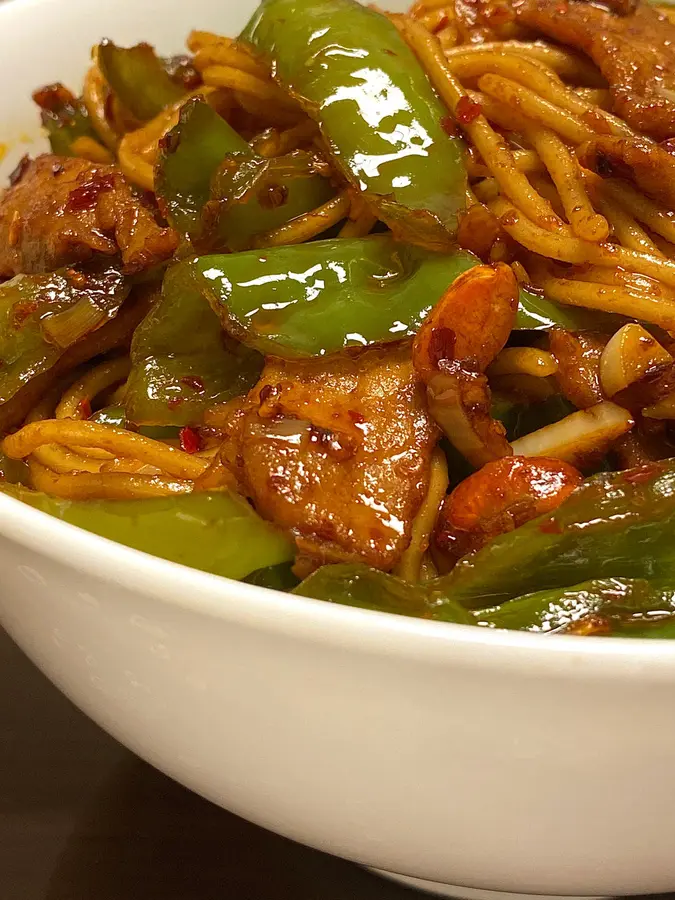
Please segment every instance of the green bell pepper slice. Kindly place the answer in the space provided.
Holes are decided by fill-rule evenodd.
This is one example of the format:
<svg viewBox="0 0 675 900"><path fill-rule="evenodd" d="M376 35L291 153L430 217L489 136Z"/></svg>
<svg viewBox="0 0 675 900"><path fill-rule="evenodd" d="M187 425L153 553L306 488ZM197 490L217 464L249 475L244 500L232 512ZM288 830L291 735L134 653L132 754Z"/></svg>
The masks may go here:
<svg viewBox="0 0 675 900"><path fill-rule="evenodd" d="M564 632L574 625L583 624L584 620L594 619L600 636L645 637L675 637L675 579L671 576L669 580L610 578L592 580L576 586L536 592L507 602L492 609L472 612L477 624L493 628L522 630L545 633Z"/></svg>
<svg viewBox="0 0 675 900"><path fill-rule="evenodd" d="M457 276L479 262L476 257L462 250L452 254L438 254L410 245L396 243L389 234L364 238L328 240L218 256L208 256L180 264L186 277L191 276L220 318L225 328L242 342L266 354L288 357L321 355L413 336L434 304Z"/></svg>
<svg viewBox="0 0 675 900"><path fill-rule="evenodd" d="M458 214L465 208L466 172L463 141L443 130L448 114L432 88L420 64L387 17L353 0L263 0L240 36L271 62L275 78L319 125L333 161L350 183L362 192L377 216L389 225L399 239L436 249L451 249L457 229Z"/></svg>
<svg viewBox="0 0 675 900"><path fill-rule="evenodd" d="M298 595L368 610L393 613L416 618L436 618L436 597L425 584L412 584L376 569L360 564L338 564L323 566L314 572L291 592ZM473 624L472 614L458 603L444 598L443 602L444 620L462 624Z"/></svg>
<svg viewBox="0 0 675 900"><path fill-rule="evenodd" d="M146 43L141 43L130 48L123 48L105 39L97 48L97 59L102 72L111 89L129 112L141 122L151 120L167 107L180 100L185 94L184 88L174 81L168 73L164 63L157 55L152 46Z"/></svg>
<svg viewBox="0 0 675 900"><path fill-rule="evenodd" d="M294 594L357 608L494 629L530 631L544 634L563 633L592 620L600 636L656 638L675 638L675 580L610 578L593 580L572 587L538 592L513 599L492 608L481 610L466 609L456 600L438 591L435 582L409 584L393 576L358 563L323 566L292 590Z"/></svg>
<svg viewBox="0 0 675 900"><path fill-rule="evenodd" d="M249 246L252 236L277 228L292 219L324 204L335 193L329 181L313 172L310 155L298 151L285 157L268 159L257 156L243 138L203 99L193 97L181 110L179 122L163 141L156 171L156 190L170 223L189 241L207 243L210 249L238 250ZM208 202L209 217L206 222L203 214Z"/></svg>
<svg viewBox="0 0 675 900"><path fill-rule="evenodd" d="M229 492L197 493L172 497L135 500L98 500L76 501L60 499L24 488L2 484L0 490L9 495L63 521L140 551L197 569L235 579L242 579L262 567L273 566L292 560L294 553L292 542L276 528L259 517L243 498Z"/></svg>
<svg viewBox="0 0 675 900"><path fill-rule="evenodd" d="M165 277L161 299L151 310L135 331L131 347L131 371L127 384L124 403L127 418L136 425L166 425L181 426L200 424L206 408L245 393L256 384L264 362L258 353L229 339L223 332L219 320L189 276L189 264L183 263L170 268Z"/></svg>
<svg viewBox="0 0 675 900"><path fill-rule="evenodd" d="M63 269L54 273L35 275L20 275L0 286L0 403L6 403L31 379L51 368L69 347L116 315L131 289L129 283L112 265L88 274L72 269Z"/></svg>
<svg viewBox="0 0 675 900"><path fill-rule="evenodd" d="M433 582L434 589L468 607L477 608L492 606L528 593L571 586L587 580L607 578L668 578L675 567L675 459L617 473L604 473L587 480L552 514L533 520L513 531L495 538L489 545L461 560L451 573Z"/></svg>

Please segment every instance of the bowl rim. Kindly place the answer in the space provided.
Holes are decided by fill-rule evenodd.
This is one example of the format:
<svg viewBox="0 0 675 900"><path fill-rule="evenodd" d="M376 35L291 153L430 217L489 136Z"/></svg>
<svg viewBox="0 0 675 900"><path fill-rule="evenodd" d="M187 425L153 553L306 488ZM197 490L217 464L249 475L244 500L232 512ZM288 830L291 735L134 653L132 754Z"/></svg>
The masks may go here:
<svg viewBox="0 0 675 900"><path fill-rule="evenodd" d="M567 679L621 679L658 681L675 679L675 642L664 639L630 639L549 635L492 629L412 618L390 613L355 608L287 593L207 573L136 550L50 516L6 494L0 493L0 535L74 570L191 613L296 639L305 639L369 653L400 656L429 664L452 664L474 669L502 669L506 664L530 675L538 668Z"/></svg>

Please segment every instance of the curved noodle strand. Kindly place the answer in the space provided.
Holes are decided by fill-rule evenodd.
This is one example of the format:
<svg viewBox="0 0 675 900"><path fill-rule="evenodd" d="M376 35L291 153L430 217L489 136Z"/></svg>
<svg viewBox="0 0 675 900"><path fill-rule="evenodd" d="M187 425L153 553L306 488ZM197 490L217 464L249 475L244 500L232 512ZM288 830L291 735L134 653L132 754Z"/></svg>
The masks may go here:
<svg viewBox="0 0 675 900"><path fill-rule="evenodd" d="M75 474L60 474L52 471L33 459L29 459L29 467L33 487L38 490L60 498L75 500L106 499L117 500L144 499L190 493L194 490L192 482L168 479L158 476L146 476L116 473L106 474L79 473Z"/></svg>
<svg viewBox="0 0 675 900"><path fill-rule="evenodd" d="M76 421L68 419L37 421L26 425L19 431L6 437L0 446L9 458L23 459L45 444L55 443L68 446L98 447L107 450L117 457L128 457L146 462L177 478L194 480L209 466L205 460L188 454L183 451L135 433L89 421Z"/></svg>

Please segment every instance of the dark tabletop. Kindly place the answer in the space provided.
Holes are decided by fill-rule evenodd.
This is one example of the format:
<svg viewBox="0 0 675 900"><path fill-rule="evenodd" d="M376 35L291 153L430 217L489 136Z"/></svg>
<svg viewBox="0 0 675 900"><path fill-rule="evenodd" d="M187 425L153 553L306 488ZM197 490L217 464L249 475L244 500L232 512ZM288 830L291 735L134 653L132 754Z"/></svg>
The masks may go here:
<svg viewBox="0 0 675 900"><path fill-rule="evenodd" d="M416 900L424 895L391 885L351 864L308 849L249 824L190 793L132 755L82 715L31 664L0 629L0 900L230 900Z"/></svg>

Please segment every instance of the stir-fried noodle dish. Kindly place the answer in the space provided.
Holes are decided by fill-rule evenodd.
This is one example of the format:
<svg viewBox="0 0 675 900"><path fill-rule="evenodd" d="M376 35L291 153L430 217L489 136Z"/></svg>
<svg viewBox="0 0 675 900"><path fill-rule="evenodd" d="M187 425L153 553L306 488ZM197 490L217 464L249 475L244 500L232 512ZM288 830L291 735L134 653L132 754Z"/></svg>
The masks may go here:
<svg viewBox="0 0 675 900"><path fill-rule="evenodd" d="M346 0L264 0L239 37L192 31L185 56L165 58L146 42L126 49L102 40L81 86L47 85L34 92L52 152L22 160L0 200L0 490L62 520L141 550L209 572L336 603L488 628L588 635L675 637L675 18L669 10L630 0L420 0L404 15Z"/></svg>

